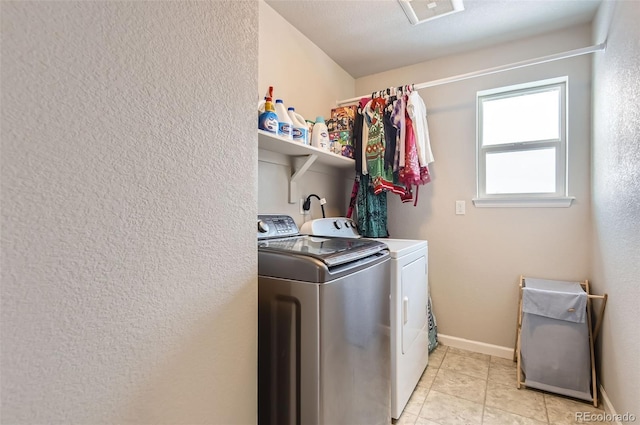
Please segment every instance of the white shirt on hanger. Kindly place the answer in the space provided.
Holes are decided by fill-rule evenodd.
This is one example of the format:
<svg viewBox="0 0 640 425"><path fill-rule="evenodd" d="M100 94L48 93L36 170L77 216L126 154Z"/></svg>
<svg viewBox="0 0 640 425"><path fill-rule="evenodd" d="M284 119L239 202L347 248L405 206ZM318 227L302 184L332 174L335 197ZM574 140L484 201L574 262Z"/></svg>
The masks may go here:
<svg viewBox="0 0 640 425"><path fill-rule="evenodd" d="M420 166L425 166L435 161L431 149L426 116L427 115L426 106L423 100L416 91L412 91L408 96L407 109L407 113L413 122L416 139L416 144Z"/></svg>

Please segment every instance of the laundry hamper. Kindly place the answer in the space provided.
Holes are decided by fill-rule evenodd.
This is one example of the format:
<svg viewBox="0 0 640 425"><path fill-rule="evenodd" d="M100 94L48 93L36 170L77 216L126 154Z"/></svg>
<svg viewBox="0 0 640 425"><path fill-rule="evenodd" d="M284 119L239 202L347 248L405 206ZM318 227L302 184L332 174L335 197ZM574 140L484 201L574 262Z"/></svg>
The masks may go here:
<svg viewBox="0 0 640 425"><path fill-rule="evenodd" d="M594 341L599 330L608 295L599 296L590 294L588 281L580 282L572 282L521 277L515 356L517 363L517 387L526 386L592 402L594 406L598 405L594 350ZM591 301L595 298L601 298L602 302L597 324L592 328Z"/></svg>

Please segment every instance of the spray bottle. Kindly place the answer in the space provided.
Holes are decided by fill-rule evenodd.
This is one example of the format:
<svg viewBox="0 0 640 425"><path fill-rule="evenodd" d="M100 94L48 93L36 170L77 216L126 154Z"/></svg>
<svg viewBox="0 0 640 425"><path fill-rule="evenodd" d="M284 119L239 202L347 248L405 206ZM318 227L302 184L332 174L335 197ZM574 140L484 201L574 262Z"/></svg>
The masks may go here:
<svg viewBox="0 0 640 425"><path fill-rule="evenodd" d="M267 131L276 134L278 133L278 117L275 111L272 101L273 88L274 87L270 86L267 93L266 98L265 96L264 112L260 113L258 123L259 129Z"/></svg>

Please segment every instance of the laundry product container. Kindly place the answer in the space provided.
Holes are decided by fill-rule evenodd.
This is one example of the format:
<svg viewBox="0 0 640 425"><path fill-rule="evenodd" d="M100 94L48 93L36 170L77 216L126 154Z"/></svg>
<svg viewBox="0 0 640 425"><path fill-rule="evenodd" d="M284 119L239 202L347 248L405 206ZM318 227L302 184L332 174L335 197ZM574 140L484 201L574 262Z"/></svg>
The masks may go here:
<svg viewBox="0 0 640 425"><path fill-rule="evenodd" d="M522 384L528 387L556 393L592 402L597 406L597 393L593 347L594 336L591 327L590 298L603 298L606 303L606 297L589 295L588 282L572 282L521 277L520 286L519 319L515 354L518 362L518 388ZM600 313L604 313L604 304Z"/></svg>

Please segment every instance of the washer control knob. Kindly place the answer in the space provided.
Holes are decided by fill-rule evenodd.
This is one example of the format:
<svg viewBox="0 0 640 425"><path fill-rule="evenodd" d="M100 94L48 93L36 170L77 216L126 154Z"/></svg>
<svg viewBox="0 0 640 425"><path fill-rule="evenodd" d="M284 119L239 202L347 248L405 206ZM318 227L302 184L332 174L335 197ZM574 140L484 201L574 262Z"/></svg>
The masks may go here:
<svg viewBox="0 0 640 425"><path fill-rule="evenodd" d="M334 225L336 229L341 229L342 227L342 226L338 220L336 220L335 222L334 220Z"/></svg>
<svg viewBox="0 0 640 425"><path fill-rule="evenodd" d="M260 233L265 233L269 232L269 225L263 221L261 219L257 224L259 234Z"/></svg>

